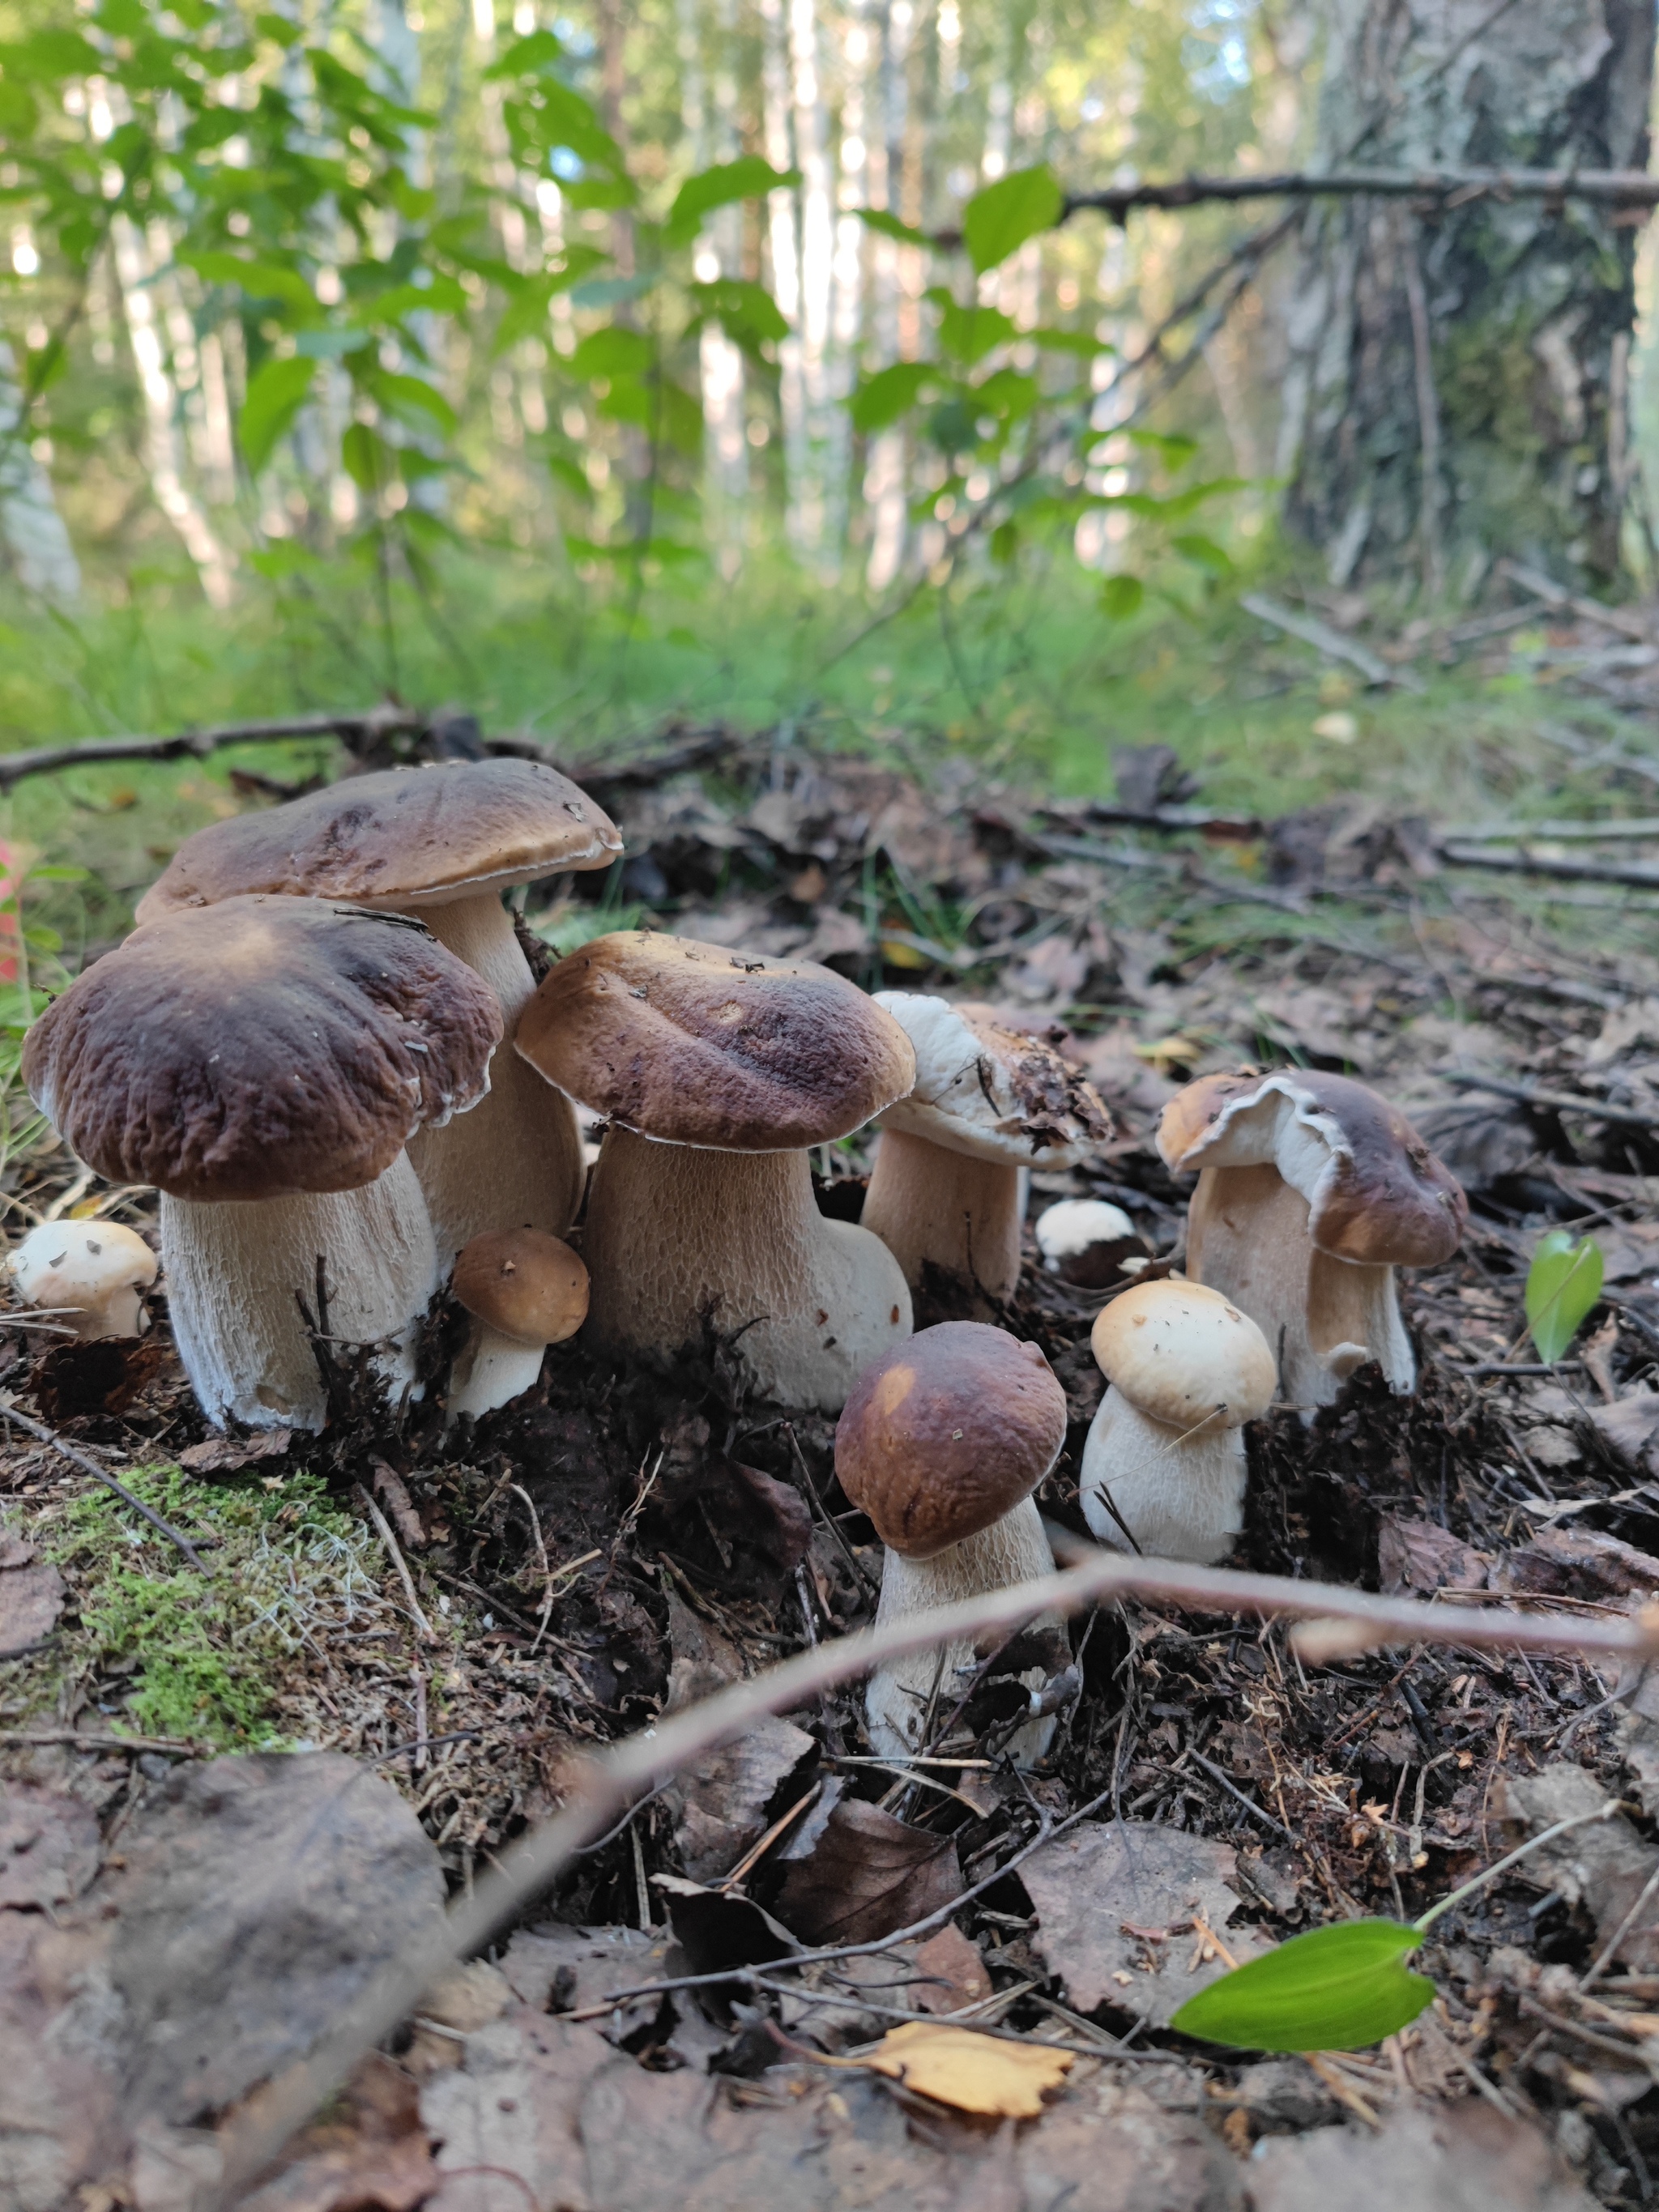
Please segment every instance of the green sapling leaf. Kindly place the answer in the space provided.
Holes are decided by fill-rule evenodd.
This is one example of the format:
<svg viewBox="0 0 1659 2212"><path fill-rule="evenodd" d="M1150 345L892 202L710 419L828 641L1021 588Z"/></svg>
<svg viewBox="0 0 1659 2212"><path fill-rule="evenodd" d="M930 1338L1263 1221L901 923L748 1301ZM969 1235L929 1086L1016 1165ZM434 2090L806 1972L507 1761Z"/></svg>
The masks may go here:
<svg viewBox="0 0 1659 2212"><path fill-rule="evenodd" d="M1552 1365L1564 1356L1579 1328L1601 1294L1604 1267L1602 1255L1592 1238L1575 1242L1567 1230L1559 1229L1547 1231L1539 1241L1528 1272L1525 1292L1525 1306L1530 1334L1541 1360Z"/></svg>
<svg viewBox="0 0 1659 2212"><path fill-rule="evenodd" d="M1170 2024L1181 2033L1225 2045L1276 2052L1361 2049L1376 2042L1415 2019L1436 1994L1432 1981L1406 1968L1404 1960L1423 1941L1419 1928L1386 1919L1365 1919L1317 1929L1297 1936L1219 1978L1182 2005Z"/></svg>

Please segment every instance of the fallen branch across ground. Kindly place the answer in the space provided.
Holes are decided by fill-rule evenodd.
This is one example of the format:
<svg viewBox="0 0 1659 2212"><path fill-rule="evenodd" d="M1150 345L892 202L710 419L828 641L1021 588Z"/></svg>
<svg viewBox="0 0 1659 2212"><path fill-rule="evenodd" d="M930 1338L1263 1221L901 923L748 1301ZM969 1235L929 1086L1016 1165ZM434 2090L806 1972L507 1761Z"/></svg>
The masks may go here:
<svg viewBox="0 0 1659 2212"><path fill-rule="evenodd" d="M1065 1534L1064 1548L1083 1562L1060 1573L818 1645L617 1743L590 1761L564 1809L506 1848L423 1945L374 1978L310 2054L274 2080L221 2138L222 2173L196 2197L197 2212L222 2212L344 2079L353 2066L407 2016L430 1983L495 1935L562 1874L578 1852L638 1796L703 1753L738 1735L762 1715L798 1710L831 1686L860 1676L884 1660L1016 1626L1048 1610L1066 1616L1103 1601L1140 1597L1209 1613L1305 1619L1328 1637L1340 1626L1344 1646L1421 1643L1455 1647L1567 1652L1637 1663L1659 1655L1659 1607L1627 1619L1589 1620L1388 1597L1345 1588L1097 1552Z"/></svg>
<svg viewBox="0 0 1659 2212"><path fill-rule="evenodd" d="M1603 862L1535 854L1522 846L1513 851L1493 851L1482 845L1447 839L1437 841L1434 851L1448 865L1509 873L1529 874L1553 879L1600 883L1643 888L1659 888L1659 864Z"/></svg>
<svg viewBox="0 0 1659 2212"><path fill-rule="evenodd" d="M380 706L360 714L308 715L221 726L163 737L132 735L62 743L0 756L0 792L8 791L26 777L69 768L87 768L127 761L147 760L162 763L182 758L204 758L218 750L235 746L337 736L349 742L421 731L432 718L406 709Z"/></svg>
<svg viewBox="0 0 1659 2212"><path fill-rule="evenodd" d="M18 1410L9 1397L0 1399L0 1422L13 1424L111 1491L159 1534L175 1547L191 1566L206 1577L212 1574L190 1539L149 1506L88 1455L68 1444L46 1425Z"/></svg>
<svg viewBox="0 0 1659 2212"><path fill-rule="evenodd" d="M1617 1126L1649 1129L1659 1125L1659 1119L1653 1113L1622 1108L1590 1098L1541 1089L1534 1085L1472 1073L1453 1072L1443 1079L1455 1089L1486 1091L1543 1110L1581 1115Z"/></svg>

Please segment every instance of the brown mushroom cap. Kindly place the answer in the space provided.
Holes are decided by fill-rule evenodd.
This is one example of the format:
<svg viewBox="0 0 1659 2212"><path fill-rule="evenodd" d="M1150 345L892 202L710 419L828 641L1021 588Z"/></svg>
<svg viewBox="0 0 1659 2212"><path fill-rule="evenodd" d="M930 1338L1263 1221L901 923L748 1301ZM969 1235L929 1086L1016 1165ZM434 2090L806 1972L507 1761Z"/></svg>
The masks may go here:
<svg viewBox="0 0 1659 2212"><path fill-rule="evenodd" d="M861 1373L840 1418L836 1436L836 1471L849 1499L869 1516L885 1545L908 1557L925 1559L990 1527L1036 1489L1064 1444L1068 1415L1065 1394L1039 1349L998 1328L975 1322L945 1322L921 1332Z"/></svg>
<svg viewBox="0 0 1659 2212"><path fill-rule="evenodd" d="M1335 1257L1362 1263L1421 1267L1438 1264L1457 1249L1467 1222L1468 1201L1460 1186L1404 1115L1364 1085L1335 1074L1296 1068L1263 1076L1213 1076L1190 1084L1169 1102L1158 1130L1158 1149L1172 1170L1270 1164L1310 1202L1310 1234L1316 1248Z"/></svg>
<svg viewBox="0 0 1659 2212"><path fill-rule="evenodd" d="M893 1015L910 1038L918 1063L915 1089L883 1115L882 1127L926 1139L946 1150L992 1162L1060 1167L1073 1164L1091 1147L1109 1141L1115 1132L1111 1118L1094 1087L1065 1060L1050 1038L1012 1029L982 1004L955 1003L926 994L890 991L876 994L875 1003Z"/></svg>
<svg viewBox="0 0 1659 2212"><path fill-rule="evenodd" d="M228 899L208 912L185 910L147 924L88 969L47 1009L26 1039L22 1072L33 1097L79 1157L111 1181L154 1184L175 1196L206 1202L360 1188L386 1171L418 1126L441 1122L484 1095L489 1055L503 1032L500 1006L489 987L415 921L308 899L248 896Z"/></svg>
<svg viewBox="0 0 1659 2212"><path fill-rule="evenodd" d="M338 900L393 912L440 905L551 874L606 866L622 848L622 839L607 816L571 781L544 763L504 758L378 772L348 779L274 808L211 823L187 838L137 908L141 924L178 908L215 904L236 895L263 892Z"/></svg>
<svg viewBox="0 0 1659 2212"><path fill-rule="evenodd" d="M1204 1285L1182 1280L1164 1279L1132 1287L1101 1310L1091 1330L1091 1349L1103 1372L1131 1403L1148 1417L1185 1432L1210 1421L1210 1427L1235 1427L1264 1413L1278 1385L1275 1360L1261 1328L1220 1293Z"/></svg>
<svg viewBox="0 0 1659 2212"><path fill-rule="evenodd" d="M580 1329L588 1311L589 1275L581 1258L562 1240L532 1228L480 1232L463 1247L455 1261L452 1288L460 1305L497 1333L529 1346L560 1343Z"/></svg>
<svg viewBox="0 0 1659 2212"><path fill-rule="evenodd" d="M902 1029L854 983L815 963L764 958L690 939L648 932L623 932L595 939L555 964L521 1015L515 1040L517 1052L568 1096L645 1137L713 1150L758 1152L799 1149L848 1134L911 1088L915 1060Z"/></svg>

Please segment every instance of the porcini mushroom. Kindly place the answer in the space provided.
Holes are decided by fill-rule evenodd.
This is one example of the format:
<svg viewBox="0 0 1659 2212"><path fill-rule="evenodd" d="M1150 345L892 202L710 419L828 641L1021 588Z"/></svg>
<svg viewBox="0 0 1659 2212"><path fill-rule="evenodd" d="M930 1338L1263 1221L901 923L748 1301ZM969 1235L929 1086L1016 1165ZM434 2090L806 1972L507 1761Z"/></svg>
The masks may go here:
<svg viewBox="0 0 1659 2212"><path fill-rule="evenodd" d="M474 1319L474 1327L453 1369L448 1408L450 1418L480 1415L510 1401L537 1383L547 1346L565 1341L582 1327L588 1308L588 1274L581 1258L563 1242L537 1230L485 1231L468 1242L456 1259L452 1284L454 1297Z"/></svg>
<svg viewBox="0 0 1659 2212"><path fill-rule="evenodd" d="M1277 1381L1272 1351L1258 1327L1219 1292L1189 1281L1174 1279L1133 1285L1102 1310L1091 1333L1094 1356L1110 1385L1087 1435L1082 1465L1079 1500L1091 1529L1105 1545L1158 1557L1208 1564L1223 1559L1242 1527L1247 1468L1241 1426L1262 1413L1272 1399Z"/></svg>
<svg viewBox="0 0 1659 2212"><path fill-rule="evenodd" d="M113 1222L89 1220L46 1222L28 1233L8 1256L6 1266L25 1304L61 1319L80 1340L140 1336L149 1326L142 1293L155 1281L159 1268L155 1255L135 1231Z"/></svg>
<svg viewBox="0 0 1659 2212"><path fill-rule="evenodd" d="M1103 1288L1127 1273L1138 1273L1151 1256L1148 1245L1135 1230L1128 1215L1115 1204L1097 1199L1066 1199L1048 1206L1034 1223L1034 1237L1046 1269L1079 1287Z"/></svg>
<svg viewBox="0 0 1659 2212"><path fill-rule="evenodd" d="M1395 1269L1438 1264L1456 1251L1468 1217L1463 1191L1405 1116L1358 1082L1322 1072L1289 1068L1271 1074L1205 1077L1180 1091L1164 1109L1157 1142L1173 1171L1200 1171L1188 1215L1186 1273L1222 1291L1256 1321L1274 1348L1287 1401L1307 1409L1334 1401L1348 1374L1373 1359L1397 1394L1414 1388L1416 1365L1398 1307Z"/></svg>
<svg viewBox="0 0 1659 2212"><path fill-rule="evenodd" d="M507 1042L536 986L501 896L505 888L557 873L608 866L621 849L622 839L605 813L568 779L542 763L505 758L375 773L348 779L279 806L210 824L186 839L137 908L138 921L250 892L314 896L420 918L447 948L483 976L498 997ZM408 1149L430 1212L442 1267L475 1233L527 1224L561 1236L575 1217L583 1188L580 1143L573 1113L506 1048L495 1056L488 1097L457 1122L417 1133Z"/></svg>
<svg viewBox="0 0 1659 2212"><path fill-rule="evenodd" d="M869 1516L886 1547L877 1626L1051 1573L1054 1558L1032 1494L1054 1464L1066 1439L1066 1395L1039 1349L1000 1328L970 1322L942 1323L923 1330L864 1371L842 1413L836 1436L836 1472L850 1501ZM904 1756L921 1750L924 1730L947 1720L980 1656L970 1642L960 1642L884 1663L872 1675L866 1695L871 1744L881 1756ZM1055 1723L1048 1717L1027 1724L1012 1747L1026 1763L1046 1750ZM1027 1688L1040 1689L1047 1672L1039 1665L1021 1674ZM1059 1631L1058 1617L1048 1613L1030 1626Z"/></svg>
<svg viewBox="0 0 1659 2212"><path fill-rule="evenodd" d="M377 1345L376 1367L393 1392L413 1380L412 1327L437 1285L436 1255L426 1206L403 1147L413 1130L464 1109L480 1096L501 1019L493 993L416 922L313 900L249 896L162 916L94 963L49 1007L26 1039L22 1073L35 1101L77 1155L110 1180L157 1185L173 1330L185 1370L209 1419L263 1427L323 1425L326 1397L300 1302L331 1340ZM327 1288L327 1316L315 1311L319 1266Z"/></svg>
<svg viewBox="0 0 1659 2212"><path fill-rule="evenodd" d="M860 1370L911 1331L910 1297L896 1261L868 1231L823 1218L814 1203L807 1147L847 1135L910 1086L915 1061L902 1030L849 981L815 964L765 959L669 935L625 931L590 941L551 969L520 1021L516 1050L571 1098L610 1118L591 1188L581 1241L592 1281L589 1340L614 1352L651 1356L697 1345L708 1324L730 1340L754 1389L781 1404L838 1410Z"/></svg>
<svg viewBox="0 0 1659 2212"><path fill-rule="evenodd" d="M882 1134L861 1220L894 1251L913 1290L923 1287L925 1270L936 1269L957 1302L986 1310L1011 1298L1020 1274L1021 1169L1062 1170L1112 1134L1111 1120L1097 1094L1048 1042L1002 1026L988 1008L918 994L883 992L875 1000L904 1028L915 1051L917 1072L914 1090L878 1117Z"/></svg>

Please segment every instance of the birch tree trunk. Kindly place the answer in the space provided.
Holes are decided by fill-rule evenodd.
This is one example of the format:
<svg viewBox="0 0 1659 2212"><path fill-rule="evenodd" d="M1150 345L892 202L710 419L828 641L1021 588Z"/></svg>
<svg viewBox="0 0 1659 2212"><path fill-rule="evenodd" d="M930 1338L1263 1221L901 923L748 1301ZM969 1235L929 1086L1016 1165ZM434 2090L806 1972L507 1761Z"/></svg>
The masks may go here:
<svg viewBox="0 0 1659 2212"><path fill-rule="evenodd" d="M716 323L709 322L699 332L699 370L703 416L708 530L722 574L729 582L740 567L749 477L744 417L744 378L743 354ZM705 66L703 11L697 0L680 0L683 117L696 170L734 160L740 150L736 77L732 65L732 0L720 0L714 16L711 65ZM732 204L715 210L707 221L696 257L695 275L702 283L742 274L743 219L741 206Z"/></svg>
<svg viewBox="0 0 1659 2212"><path fill-rule="evenodd" d="M821 77L819 26L815 0L788 0L789 59L797 167L801 174L799 347L805 422L803 462L794 495L797 549L811 566L821 567L832 550L828 545L830 459L834 440L834 396L829 376L835 216L829 118Z"/></svg>
<svg viewBox="0 0 1659 2212"><path fill-rule="evenodd" d="M23 401L11 347L0 340L0 540L7 562L26 589L60 601L72 601L80 596L81 577L78 562L56 501L51 478L32 449L23 419Z"/></svg>
<svg viewBox="0 0 1659 2212"><path fill-rule="evenodd" d="M1290 478L1286 521L1322 551L1332 582L1415 578L1428 597L1471 598L1497 555L1516 554L1571 584L1605 586L1620 577L1621 507L1630 473L1618 394L1634 322L1634 234L1614 210L1480 198L1444 212L1357 199L1310 207L1289 310L1290 351L1278 471ZM1654 11L1633 0L1334 0L1315 166L1358 160L1382 166L1646 167L1654 47Z"/></svg>
<svg viewBox="0 0 1659 2212"><path fill-rule="evenodd" d="M793 190L779 189L768 196L769 238L774 292L781 313L790 326L790 335L780 343L780 406L783 443L786 535L793 544L801 543L800 501L807 469L807 428L803 359L801 264L798 198ZM774 169L783 173L796 167L785 0L759 0L763 29L763 100L767 159Z"/></svg>
<svg viewBox="0 0 1659 2212"><path fill-rule="evenodd" d="M877 111L869 134L869 204L900 213L908 117L908 70L916 13L912 0L884 0L880 13L880 55L878 73ZM870 547L866 576L872 589L883 590L896 576L906 554L908 520L907 431L901 426L879 432L870 444L863 489L870 516ZM871 239L871 313L876 367L887 366L902 356L906 265L919 261L919 250L875 233Z"/></svg>

